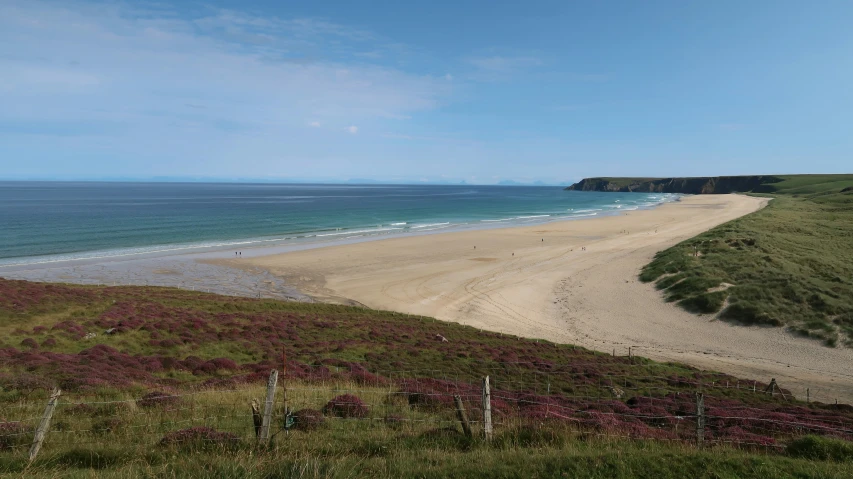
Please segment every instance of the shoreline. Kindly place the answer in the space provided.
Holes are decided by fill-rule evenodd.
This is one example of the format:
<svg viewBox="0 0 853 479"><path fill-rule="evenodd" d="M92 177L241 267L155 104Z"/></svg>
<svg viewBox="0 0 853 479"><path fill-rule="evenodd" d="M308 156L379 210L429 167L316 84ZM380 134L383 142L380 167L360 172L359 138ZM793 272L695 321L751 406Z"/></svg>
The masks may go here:
<svg viewBox="0 0 853 479"><path fill-rule="evenodd" d="M603 205L591 210L579 210L564 214L551 213L526 215L494 219L470 219L435 223L399 222L377 225L367 225L275 234L271 236L261 236L214 240L201 240L194 242L127 247L0 259L0 276L8 272L152 259L171 258L197 258L220 257L223 253L239 250L251 251L256 256L393 238L493 229L510 228L564 221L571 221L618 215L622 212L652 209L664 204L680 200L684 195L676 194L659 194L662 198L656 202L630 205L625 209L619 209L622 205Z"/></svg>
<svg viewBox="0 0 853 479"><path fill-rule="evenodd" d="M83 256L65 259L54 259L65 255L46 255L43 260L0 264L0 278L47 282L62 282L108 286L113 285L160 286L203 291L218 294L302 301L333 300L342 304L357 305L362 304L346 298L314 297L304 294L298 285L301 279L295 278L296 286L257 267L243 268L241 263L221 263L220 260L235 260L232 247L241 244L239 260L332 247L353 245L392 239L401 239L457 233L507 229L616 216L625 211L644 211L653 209L665 204L680 201L685 195L665 194L656 204L628 205L628 210L620 210L618 205L609 209L579 210L567 215L536 215L499 219L486 219L443 225L428 224L423 228L416 224L409 230L341 237L364 231L344 231L327 235L316 232L292 238L251 238L218 241L216 245L208 246L177 244L155 246L162 249L151 251L128 252L146 247L73 253Z"/></svg>
<svg viewBox="0 0 853 479"><path fill-rule="evenodd" d="M781 385L800 397L809 386L814 400L853 402L853 352L825 347L815 341L794 336L780 328L735 326L709 317L690 314L665 301L652 284L639 283L636 275L655 253L727 221L760 209L768 199L734 195L681 196L678 201L616 215L536 222L525 226L493 225L461 230L334 240L326 242L246 248L242 258L235 259L231 250L13 269L0 267L0 276L37 281L169 286L229 295L338 303L422 315L492 331L573 344L610 354L626 355L629 345L636 354L657 360L672 361L765 381L775 376Z"/></svg>
<svg viewBox="0 0 853 479"><path fill-rule="evenodd" d="M768 199L737 195L700 195L647 210L629 212L623 215L493 230L447 233L425 237L396 238L237 260L206 261L219 266L262 269L318 300L421 315L492 331L579 345L610 354L626 355L629 346L638 354L655 360L674 361L768 382L772 376L797 396L804 396L807 386L814 400L853 402L853 350L827 348L816 341L795 336L780 328L735 326L710 316L696 316L666 302L652 284L640 283L636 276L657 252L718 225L762 208Z"/></svg>

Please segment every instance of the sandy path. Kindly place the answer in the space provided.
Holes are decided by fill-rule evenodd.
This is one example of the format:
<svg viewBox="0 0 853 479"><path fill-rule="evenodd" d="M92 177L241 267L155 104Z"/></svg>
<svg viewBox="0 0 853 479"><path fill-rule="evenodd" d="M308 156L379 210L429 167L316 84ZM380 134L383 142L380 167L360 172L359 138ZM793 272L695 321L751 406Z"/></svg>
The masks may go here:
<svg viewBox="0 0 853 479"><path fill-rule="evenodd" d="M355 301L370 307L430 316L486 329L574 344L609 352L615 347L624 355L630 345L642 356L678 361L765 381L775 376L781 385L800 395L810 386L813 399L853 401L853 350L829 349L814 341L794 337L779 329L732 326L709 317L696 317L662 301L654 287L637 281L638 270L658 251L722 223L759 209L766 200L737 195L694 196L650 210L629 212L625 215L524 227L463 232L399 238L295 252L225 263L244 268L254 266L266 268L315 298L342 302Z"/></svg>

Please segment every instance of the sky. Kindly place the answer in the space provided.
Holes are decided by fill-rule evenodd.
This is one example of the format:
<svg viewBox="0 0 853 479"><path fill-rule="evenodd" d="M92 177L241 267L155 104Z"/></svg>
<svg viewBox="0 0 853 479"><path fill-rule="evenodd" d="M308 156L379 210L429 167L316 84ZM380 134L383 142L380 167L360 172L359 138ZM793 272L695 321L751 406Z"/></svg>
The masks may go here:
<svg viewBox="0 0 853 479"><path fill-rule="evenodd" d="M569 182L592 176L684 176L853 172L853 1L536 1L514 2L468 1L393 2L230 0L152 2L0 0L0 179L52 179L179 178L338 181L356 178L393 182Z"/></svg>

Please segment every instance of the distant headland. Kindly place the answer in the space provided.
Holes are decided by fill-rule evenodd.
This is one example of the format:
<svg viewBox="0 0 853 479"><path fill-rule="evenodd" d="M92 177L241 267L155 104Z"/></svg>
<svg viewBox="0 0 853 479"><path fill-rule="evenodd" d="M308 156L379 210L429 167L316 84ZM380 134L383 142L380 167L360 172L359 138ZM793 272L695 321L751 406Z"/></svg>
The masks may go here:
<svg viewBox="0 0 853 479"><path fill-rule="evenodd" d="M623 192L649 192L699 194L722 194L740 192L770 193L775 191L774 184L784 181L785 177L773 176L719 176L717 177L659 178L610 178L606 177L586 178L566 188L567 190L590 191Z"/></svg>

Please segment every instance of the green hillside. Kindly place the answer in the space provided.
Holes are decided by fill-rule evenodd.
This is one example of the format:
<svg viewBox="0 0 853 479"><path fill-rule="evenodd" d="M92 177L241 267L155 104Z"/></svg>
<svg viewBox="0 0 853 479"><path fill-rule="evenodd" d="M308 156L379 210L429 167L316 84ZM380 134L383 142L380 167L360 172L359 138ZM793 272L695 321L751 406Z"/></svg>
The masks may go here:
<svg viewBox="0 0 853 479"><path fill-rule="evenodd" d="M644 281L654 281L670 301L675 301L690 312L718 315L722 319L748 324L784 326L798 334L821 339L829 346L842 345L853 346L853 211L853 190L841 191L853 187L853 175L798 175L778 177L780 181L768 186L772 191L763 194L774 198L765 209L725 224L659 253L643 270L640 277Z"/></svg>
<svg viewBox="0 0 853 479"><path fill-rule="evenodd" d="M766 394L768 378L743 378L625 355L602 354L575 347L493 333L422 317L352 307L230 297L164 288L75 286L0 280L0 475L11 477L422 477L848 477L853 476L853 407L796 399L783 387ZM271 411L271 440L263 446L256 441L250 405L253 398L265 398L265 383L271 369L283 371ZM41 452L31 465L26 455L45 407L49 389L62 388ZM490 375L494 438L483 440L482 379ZM457 395L471 420L472 437L464 435L453 403ZM703 394L704 447L696 447L698 392Z"/></svg>
<svg viewBox="0 0 853 479"><path fill-rule="evenodd" d="M806 195L821 194L828 194L840 192L844 188L853 186L853 175L783 175L778 177L783 181L769 185L769 193Z"/></svg>

